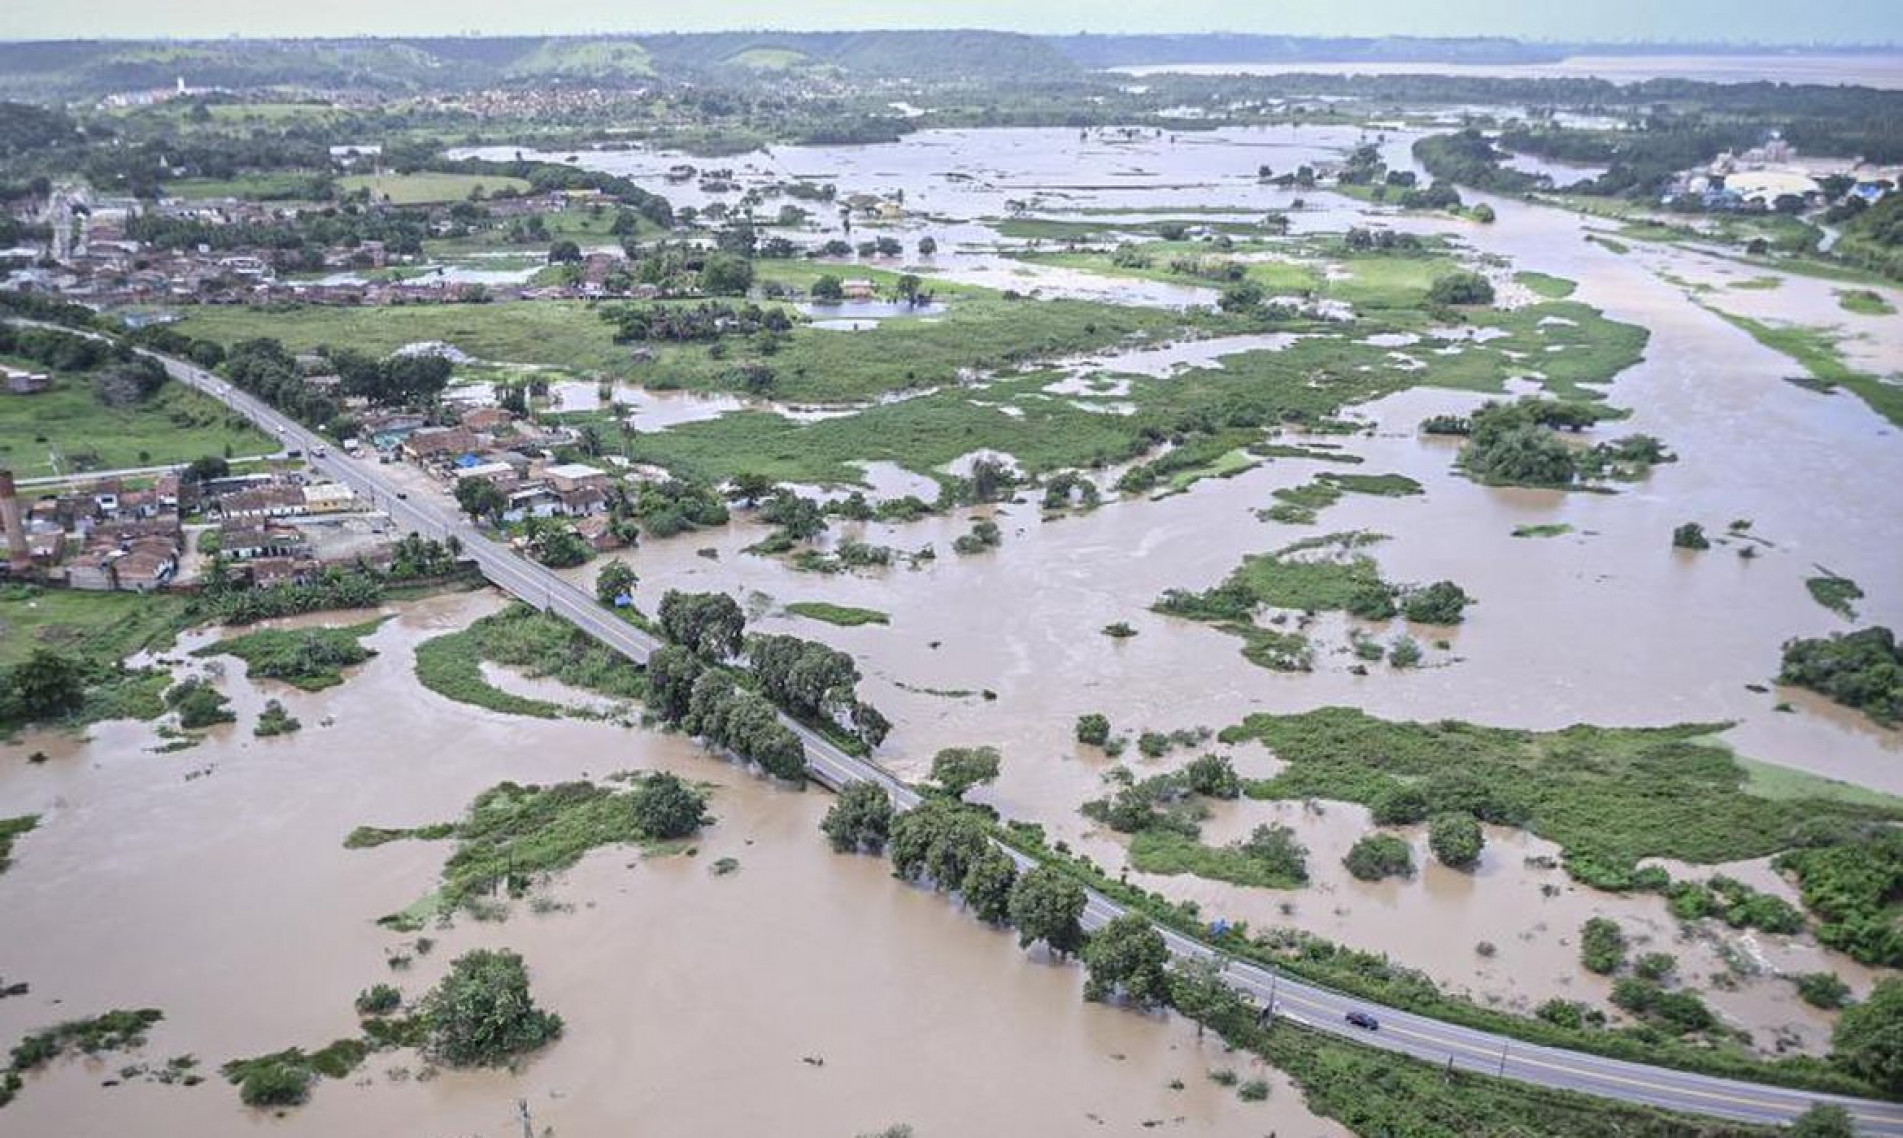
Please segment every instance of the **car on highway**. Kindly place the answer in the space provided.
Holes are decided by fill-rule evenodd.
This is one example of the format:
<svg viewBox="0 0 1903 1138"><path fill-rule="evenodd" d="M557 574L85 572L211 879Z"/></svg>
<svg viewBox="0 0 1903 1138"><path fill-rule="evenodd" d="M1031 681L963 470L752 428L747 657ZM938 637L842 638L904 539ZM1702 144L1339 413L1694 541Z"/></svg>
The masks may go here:
<svg viewBox="0 0 1903 1138"><path fill-rule="evenodd" d="M1346 1013L1345 1019L1350 1025L1364 1030L1373 1031L1379 1030L1379 1021L1372 1015L1364 1011L1354 1010Z"/></svg>
<svg viewBox="0 0 1903 1138"><path fill-rule="evenodd" d="M328 453L326 448L322 446L314 446L311 452L313 457L318 458L326 458Z"/></svg>

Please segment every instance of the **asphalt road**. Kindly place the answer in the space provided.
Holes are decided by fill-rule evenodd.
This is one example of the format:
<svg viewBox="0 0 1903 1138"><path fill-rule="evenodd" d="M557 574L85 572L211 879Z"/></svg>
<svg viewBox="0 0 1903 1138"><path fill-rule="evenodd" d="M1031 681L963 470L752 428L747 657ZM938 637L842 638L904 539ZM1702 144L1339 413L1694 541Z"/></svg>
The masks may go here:
<svg viewBox="0 0 1903 1138"><path fill-rule="evenodd" d="M1255 964L1231 961L1224 973L1234 986L1279 1015L1324 1032L1436 1064L1636 1103L1757 1124L1786 1124L1819 1100L1849 1107L1862 1134L1903 1136L1903 1104L1825 1095L1691 1073L1539 1046L1385 1007L1302 982ZM562 616L603 643L638 663L644 663L660 642L600 607L593 596L551 571L523 559L474 528L440 496L411 497L373 461L315 451L329 444L257 399L180 360L157 356L178 379L223 401L304 454L311 464L384 509L403 527L438 539L453 535L493 583L529 603ZM805 744L813 778L831 789L868 779L886 787L901 810L917 803L920 795L871 760L848 755L812 729L788 720ZM1087 928L1097 928L1126 910L1092 891L1083 920ZM1165 928L1164 935L1174 954L1187 957L1212 956L1211 948ZM1377 1031L1352 1027L1344 1018L1350 1010L1367 1011L1379 1020ZM1021 867L1031 863L1024 855L1009 850Z"/></svg>

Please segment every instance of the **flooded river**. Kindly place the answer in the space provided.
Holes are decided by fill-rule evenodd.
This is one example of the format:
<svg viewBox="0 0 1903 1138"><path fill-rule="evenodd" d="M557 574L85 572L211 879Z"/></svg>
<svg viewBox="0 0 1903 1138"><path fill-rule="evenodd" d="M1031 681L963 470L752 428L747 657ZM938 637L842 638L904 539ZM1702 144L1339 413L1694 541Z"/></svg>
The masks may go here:
<svg viewBox="0 0 1903 1138"><path fill-rule="evenodd" d="M517 1135L516 1099L553 1135L770 1133L831 1138L909 1121L922 1134L1128 1132L1157 1119L1172 1133L1340 1135L1307 1115L1295 1090L1278 1080L1269 1103L1247 1104L1207 1078L1217 1068L1258 1075L1250 1061L1198 1042L1187 1024L1083 1003L1080 970L1019 952L1008 934L985 928L939 898L894 881L880 859L833 856L815 829L829 796L771 789L671 737L599 723L519 719L455 705L419 688L411 673L414 644L497 607L490 594L468 594L411 605L367 642L382 653L342 687L314 695L247 681L233 660L221 681L241 719L192 750L159 756L145 725L108 725L81 749L30 738L0 750L0 814L41 811L43 825L17 847L0 918L6 980L30 983L30 994L0 1002L0 1038L112 1007L156 1006L166 1013L144 1054L151 1061L190 1052L204 1065L354 1034L353 996L381 980L417 997L469 947L511 947L527 959L537 1000L566 1018L565 1037L517 1072L444 1073L428 1079L413 1053L374 1056L350 1080L317 1084L310 1103L270 1126L273 1133ZM430 890L449 848L419 841L348 852L341 840L357 824L411 825L453 818L474 795L504 779L544 783L634 769L665 769L717 784L696 855L647 860L626 849L597 850L547 892L565 910L535 914L522 904L501 924L459 919L410 970L391 971L385 957L414 943L371 923ZM100 1089L127 1060L116 1055L35 1074L4 1116L6 1133L28 1135L190 1135L250 1133L255 1121L220 1078L191 1089L140 1082ZM279 697L306 727L287 739L253 740L248 728L267 697ZM707 867L722 856L738 859L739 872L716 878ZM21 761L34 748L53 755L41 766Z"/></svg>
<svg viewBox="0 0 1903 1138"><path fill-rule="evenodd" d="M145 724L102 724L87 743L33 737L0 748L0 816L42 813L0 884L0 974L33 990L0 1003L0 1040L56 1019L125 1005L163 1008L148 1057L193 1053L207 1064L351 1034L355 992L388 978L416 996L466 947L506 944L527 956L538 998L568 1019L568 1036L521 1072L415 1078L414 1057L375 1057L353 1081L321 1084L285 1132L516 1134L516 1099L555 1134L764 1132L824 1138L910 1121L922 1134L1127 1132L1152 1119L1188 1133L1330 1135L1279 1082L1269 1104L1245 1105L1205 1075L1246 1062L1199 1046L1184 1024L1082 1004L1079 978L890 877L877 860L833 857L814 832L826 796L770 790L669 737L597 722L517 719L446 703L411 678L413 644L493 609L486 594L409 605L369 641L383 653L341 688L314 695L253 686L230 660L222 681L242 719L194 749L162 756ZM1331 439L1368 474L1403 473L1426 487L1418 498L1345 497L1310 528L1256 520L1274 492L1343 466L1283 457L1162 499L1124 498L1082 515L1043 519L1034 499L900 526L837 524L832 534L940 554L915 568L822 576L741 552L763 533L749 518L633 551L644 609L667 588L728 591L749 602L758 630L794 632L852 651L867 677L861 691L897 724L882 756L902 777L922 779L939 747L991 743L1005 752L1003 777L977 797L1116 868L1124 840L1095 830L1077 807L1103 793L1107 760L1071 738L1079 714L1106 712L1119 732L1230 725L1249 713L1352 704L1379 716L1530 727L1711 722L1744 755L1903 795L1903 736L1810 697L1772 688L1782 641L1851 627L1809 599L1802 581L1821 565L1862 585L1861 623L1903 624L1895 535L1903 516L1903 438L1860 402L1787 384L1794 365L1703 308L1661 274L1726 285L1698 254L1652 247L1624 257L1582 237L1598 222L1499 200L1496 225L1381 214L1394 228L1455 234L1476 252L1581 282L1578 299L1652 330L1645 361L1618 378L1608 397L1681 457L1615 494L1490 489L1454 475L1452 446L1417 434L1423 416L1475 407L1473 393L1412 390L1354 409L1367 433ZM1293 825L1310 848L1314 885L1284 894L1171 876L1142 882L1236 920L1297 926L1394 958L1478 997L1524 1008L1555 995L1603 1003L1607 985L1576 967L1579 922L1611 914L1700 988L1741 959L1752 967L1710 1003L1758 1042L1821 1050L1829 1028L1775 973L1831 968L1862 992L1871 977L1806 939L1682 933L1655 899L1598 895L1528 862L1555 852L1536 837L1496 830L1479 871L1368 885L1347 878L1339 857L1369 823L1355 806L1241 802L1219 807L1204 840L1225 842L1268 820ZM1120 142L1066 131L930 132L887 147L780 149L730 160L743 184L796 177L838 183L841 193L905 191L907 236L942 233L934 274L987 282L1028 268L990 247L1012 201L1052 214L1221 207L1247 214L1294 203L1255 174L1337 155L1363 137L1354 129L1282 128ZM624 850L597 852L551 887L565 911L455 924L410 972L391 973L383 959L404 940L370 923L429 891L447 850L426 842L344 851L351 827L443 821L501 779L542 782L655 767L719 782L698 856L646 860ZM1370 551L1394 582L1456 581L1478 600L1458 630L1427 630L1430 668L1355 675L1345 620L1318 621L1314 671L1287 675L1249 665L1227 634L1148 611L1163 590L1215 585L1248 554L1351 528L1389 535ZM98 1086L117 1060L36 1075L3 1117L20 1134L215 1134L251 1129L231 1087ZM1217 341L1080 362L1053 393L1115 392L1119 372L1188 381L1237 345ZM618 389L644 430L729 411L740 402ZM683 205L700 191L660 185L676 155L589 151L587 164L651 179ZM1817 311L1834 300L1823 285L1734 292L1748 312ZM889 613L890 625L843 629L786 614L790 601L826 601ZM1695 555L1670 548L1671 529L1693 519L1715 534L1749 518L1756 558L1734 541ZM287 739L253 740L248 726L269 694L307 725ZM1874 364L1899 350L1896 325L1842 314ZM972 557L951 553L974 516L995 516L1003 545ZM868 473L881 497L926 490L920 472L880 463ZM1316 226L1345 227L1363 207L1311 191ZM563 384L564 408L593 405L593 385ZM1559 523L1566 536L1516 539L1515 527ZM1758 862L1728 871L1789 892ZM1237 765L1266 775L1274 758L1245 748ZM548 698L553 686L513 677L503 686ZM717 857L738 858L738 874L710 876ZM1099 631L1118 620L1139 634L1115 641Z"/></svg>

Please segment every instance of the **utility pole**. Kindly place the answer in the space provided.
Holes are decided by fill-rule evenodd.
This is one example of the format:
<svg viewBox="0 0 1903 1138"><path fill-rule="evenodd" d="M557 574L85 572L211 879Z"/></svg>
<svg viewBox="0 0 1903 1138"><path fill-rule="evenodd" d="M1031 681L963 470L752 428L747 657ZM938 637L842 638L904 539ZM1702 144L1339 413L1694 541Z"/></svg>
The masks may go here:
<svg viewBox="0 0 1903 1138"><path fill-rule="evenodd" d="M1499 1069L1499 1073L1500 1077L1504 1077L1506 1068L1508 1049L1511 1041L1503 1040L1501 1050Z"/></svg>
<svg viewBox="0 0 1903 1138"><path fill-rule="evenodd" d="M523 1138L533 1138L533 1126L528 1106L525 1099L518 1099L516 1105Z"/></svg>

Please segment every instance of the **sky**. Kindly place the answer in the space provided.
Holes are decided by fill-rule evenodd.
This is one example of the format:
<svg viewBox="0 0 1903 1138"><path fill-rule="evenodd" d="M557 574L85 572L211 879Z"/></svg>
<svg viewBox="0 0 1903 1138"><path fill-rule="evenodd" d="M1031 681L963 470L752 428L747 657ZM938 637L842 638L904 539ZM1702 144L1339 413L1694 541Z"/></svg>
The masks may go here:
<svg viewBox="0 0 1903 1138"><path fill-rule="evenodd" d="M668 0L605 0L544 4L505 0L6 0L0 3L0 39L282 37L455 34L521 35L740 29L995 28L1038 33L1223 31L1317 35L1505 36L1532 40L1903 44L1903 0L1533 0L907 0Z"/></svg>

